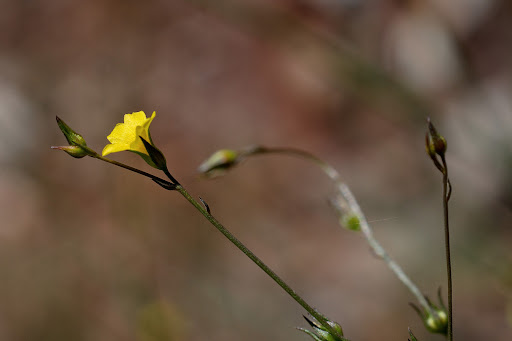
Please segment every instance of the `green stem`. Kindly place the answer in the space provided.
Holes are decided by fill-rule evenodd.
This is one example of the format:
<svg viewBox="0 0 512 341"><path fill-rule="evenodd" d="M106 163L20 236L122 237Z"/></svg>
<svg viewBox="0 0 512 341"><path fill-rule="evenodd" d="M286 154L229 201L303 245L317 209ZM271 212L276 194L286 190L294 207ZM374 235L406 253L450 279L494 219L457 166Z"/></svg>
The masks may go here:
<svg viewBox="0 0 512 341"><path fill-rule="evenodd" d="M226 228L219 222L198 202L170 175L168 171L164 170L164 173L174 182L171 183L151 174L113 160L105 158L92 151L88 154L92 157L126 169L150 178L158 183L162 183L170 185L176 185L175 189L181 194L216 228L229 240L267 274L298 303L326 329L330 334L342 341L349 341L334 330L325 317L313 308L305 301L272 270L251 251L241 242Z"/></svg>
<svg viewBox="0 0 512 341"><path fill-rule="evenodd" d="M176 185L180 185L180 184L170 173L167 168L166 166L163 170L163 171L166 175L171 181L172 182Z"/></svg>
<svg viewBox="0 0 512 341"><path fill-rule="evenodd" d="M340 335L328 324L328 320L321 314L307 303L272 270L260 259L240 241L225 227L211 215L203 205L197 201L179 184L175 189L182 195L216 228L230 241L259 267L270 277L284 290L298 303L326 329L329 333L343 341L349 341Z"/></svg>
<svg viewBox="0 0 512 341"><path fill-rule="evenodd" d="M449 184L447 163L446 162L444 155L442 155L441 158L444 167L443 174L443 208L444 216L445 238L446 266L447 265L448 304L448 341L452 341L453 340L452 299L452 274L451 265L450 242L449 228L448 207L448 201L449 197L448 188Z"/></svg>
<svg viewBox="0 0 512 341"><path fill-rule="evenodd" d="M372 230L355 197L348 186L341 181L341 176L334 167L312 154L305 151L293 148L270 148L258 146L249 149L242 154L246 156L269 153L274 153L291 155L300 157L313 162L319 166L329 178L333 181L342 197L347 201L349 208L359 217L360 226L364 236L376 255L381 258L397 277L411 292L416 298L422 307L432 316L436 316L432 308L428 303L424 296L419 289L405 273L401 267L391 258L375 237Z"/></svg>
<svg viewBox="0 0 512 341"><path fill-rule="evenodd" d="M164 184L170 186L174 185L173 184L161 178L133 167L127 165L104 157L96 153L89 155L92 157L101 160L119 167L124 168L133 172L140 174L149 178L156 181L157 183Z"/></svg>

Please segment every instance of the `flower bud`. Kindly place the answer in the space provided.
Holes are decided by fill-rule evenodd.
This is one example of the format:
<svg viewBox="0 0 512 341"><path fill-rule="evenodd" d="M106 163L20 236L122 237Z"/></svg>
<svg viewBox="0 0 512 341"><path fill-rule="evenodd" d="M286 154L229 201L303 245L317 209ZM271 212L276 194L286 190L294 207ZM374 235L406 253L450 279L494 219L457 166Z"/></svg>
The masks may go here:
<svg viewBox="0 0 512 341"><path fill-rule="evenodd" d="M360 231L361 227L360 220L358 216L353 213L349 213L344 215L340 218L340 224L344 227L350 230L355 231Z"/></svg>
<svg viewBox="0 0 512 341"><path fill-rule="evenodd" d="M73 130L62 120L57 116L56 115L56 119L59 127L63 133L68 142L71 146L75 146L86 147L87 145L85 140L81 135L77 133Z"/></svg>
<svg viewBox="0 0 512 341"><path fill-rule="evenodd" d="M333 321L327 320L328 325L339 335L333 335L323 326L318 323L311 320L304 316L304 317L310 326L313 327L313 331L310 331L303 328L297 328L312 337L316 341L338 341L341 339L337 336L343 336L343 331L341 326L337 323Z"/></svg>
<svg viewBox="0 0 512 341"><path fill-rule="evenodd" d="M428 126L428 130L426 134L426 147L427 153L430 157L434 157L436 153L442 157L445 153L447 148L447 144L445 138L439 134L434 126L431 122L430 118L427 119Z"/></svg>
<svg viewBox="0 0 512 341"><path fill-rule="evenodd" d="M360 231L361 227L360 218L350 207L345 197L339 194L331 197L329 201L330 205L334 208L338 216L339 222L340 225L345 228L354 231Z"/></svg>
<svg viewBox="0 0 512 341"><path fill-rule="evenodd" d="M328 320L327 322L339 335L343 336L343 331L341 325L336 322Z"/></svg>
<svg viewBox="0 0 512 341"><path fill-rule="evenodd" d="M55 149L62 150L64 151L73 157L77 158L81 158L90 154L86 149L85 151L82 147L76 146L53 146L50 148Z"/></svg>
<svg viewBox="0 0 512 341"><path fill-rule="evenodd" d="M427 314L427 315L424 319L424 323L427 329L428 330L433 333L438 333L443 335L447 335L448 325L448 319L446 311L439 309L434 309L434 315Z"/></svg>
<svg viewBox="0 0 512 341"><path fill-rule="evenodd" d="M81 135L77 133L72 129L63 121L58 117L56 117L57 122L59 127L63 133L70 146L53 146L50 148L64 151L73 157L77 158L81 158L85 156L92 156L96 154L94 151L87 147L86 141Z"/></svg>
<svg viewBox="0 0 512 341"><path fill-rule="evenodd" d="M214 177L222 175L230 168L238 164L241 160L240 154L238 151L226 149L222 149L217 151L213 154L198 167L198 171L207 177Z"/></svg>
<svg viewBox="0 0 512 341"><path fill-rule="evenodd" d="M439 288L438 295L439 300L441 308L436 306L436 305L432 303L428 297L425 297L428 303L430 309L425 309L422 311L416 306L412 303L411 305L416 311L420 317L423 321L427 330L432 333L436 333L444 335L447 335L448 329L448 317L447 310L444 305L441 295L441 291Z"/></svg>

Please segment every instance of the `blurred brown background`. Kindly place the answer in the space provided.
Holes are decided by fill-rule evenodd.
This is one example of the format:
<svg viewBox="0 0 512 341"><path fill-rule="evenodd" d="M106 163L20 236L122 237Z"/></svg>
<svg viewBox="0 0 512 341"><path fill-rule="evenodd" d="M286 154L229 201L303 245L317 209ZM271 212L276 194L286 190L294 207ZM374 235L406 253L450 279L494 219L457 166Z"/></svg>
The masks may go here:
<svg viewBox="0 0 512 341"><path fill-rule="evenodd" d="M336 215L328 205L329 181L312 165L293 158L272 156L255 158L241 165L226 177L210 181L198 179L195 168L218 148L239 148L255 143L306 149L335 165L357 196L380 241L427 295L434 297L439 285L446 289L441 208L441 177L424 152L425 117L430 116L448 142L448 159L454 191L451 202L455 338L459 340L512 340L512 257L511 253L512 163L512 2L505 0L441 0L393 1L361 0L73 1L61 0L35 1L1 0L0 11L0 340L143 340L309 340L293 327L305 325L300 307L216 231L178 193L166 192L147 179L90 158L76 160L48 147L66 143L54 120L56 114L82 134L93 149L101 151L113 126L132 111L158 112L151 129L154 141L166 155L172 173L194 194L206 199L215 215L310 303L341 324L350 340L406 340L409 325L420 340L443 340L441 336L429 335L407 302L415 300L379 259L374 258L361 235L339 228ZM128 152L111 156L118 160L153 172L140 158Z"/></svg>

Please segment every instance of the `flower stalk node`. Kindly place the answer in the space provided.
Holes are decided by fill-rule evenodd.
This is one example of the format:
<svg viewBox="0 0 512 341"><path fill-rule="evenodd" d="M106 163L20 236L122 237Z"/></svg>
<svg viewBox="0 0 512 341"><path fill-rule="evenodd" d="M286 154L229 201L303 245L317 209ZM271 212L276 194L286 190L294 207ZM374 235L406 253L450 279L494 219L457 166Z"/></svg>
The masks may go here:
<svg viewBox="0 0 512 341"><path fill-rule="evenodd" d="M177 184L171 183L167 181L163 180L159 178L153 178L152 180L156 183L163 188L167 190L176 190L177 186Z"/></svg>

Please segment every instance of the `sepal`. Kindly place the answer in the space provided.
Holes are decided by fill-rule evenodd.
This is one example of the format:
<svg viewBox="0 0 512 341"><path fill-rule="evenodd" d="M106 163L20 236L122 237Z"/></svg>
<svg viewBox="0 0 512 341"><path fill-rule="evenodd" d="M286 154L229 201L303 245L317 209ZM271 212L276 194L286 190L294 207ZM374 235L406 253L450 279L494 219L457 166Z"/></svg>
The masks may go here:
<svg viewBox="0 0 512 341"><path fill-rule="evenodd" d="M165 157L161 151L155 147L149 142L144 139L143 137L139 136L139 137L142 141L148 153L148 155L144 155L138 154L143 157L145 161L153 167L159 169L159 170L163 170L167 169L166 165L166 161ZM149 161L151 162L148 162L147 157L148 156L149 156Z"/></svg>

